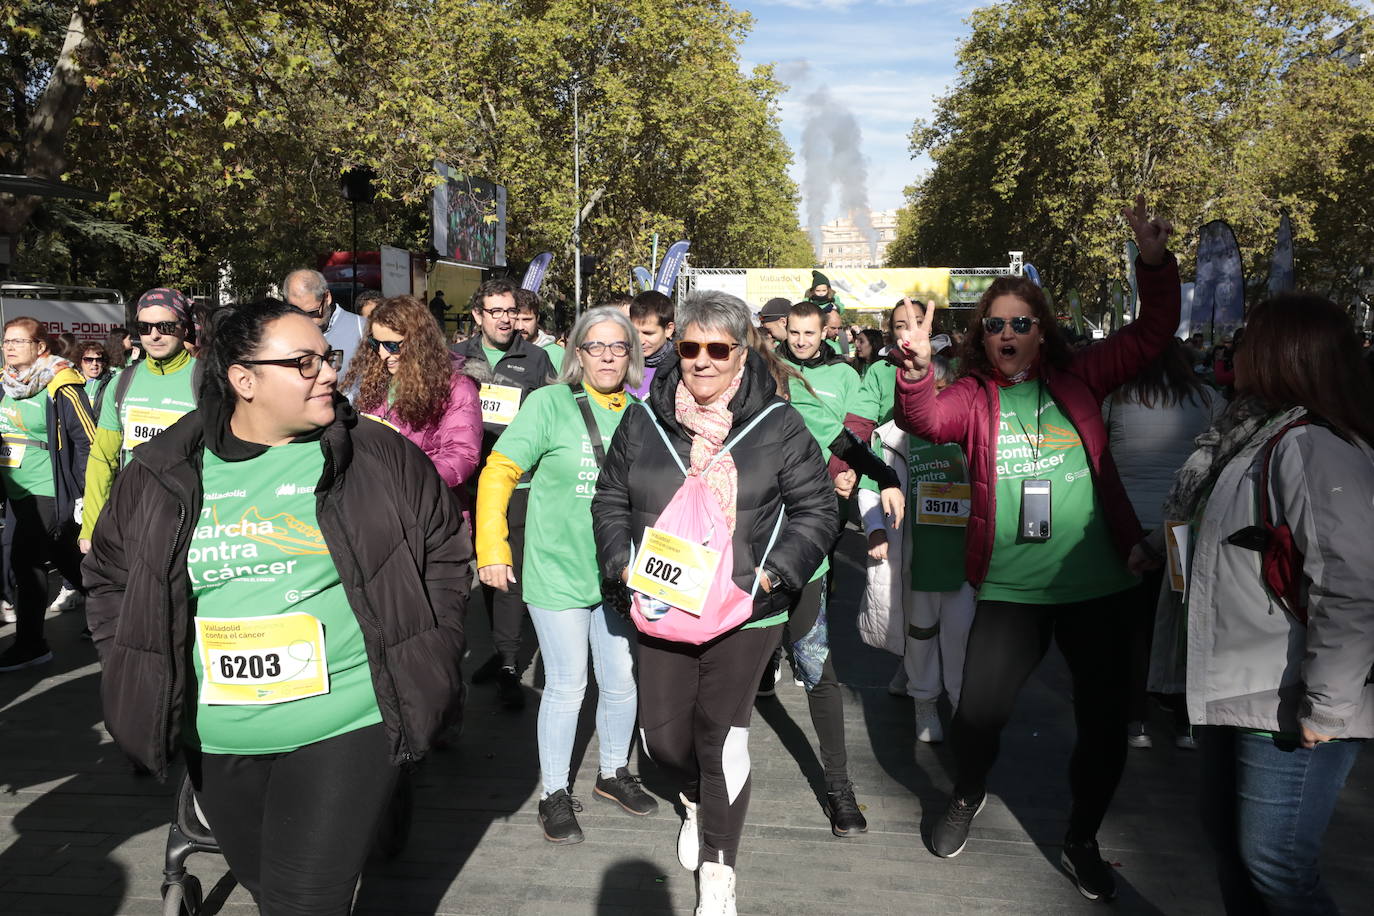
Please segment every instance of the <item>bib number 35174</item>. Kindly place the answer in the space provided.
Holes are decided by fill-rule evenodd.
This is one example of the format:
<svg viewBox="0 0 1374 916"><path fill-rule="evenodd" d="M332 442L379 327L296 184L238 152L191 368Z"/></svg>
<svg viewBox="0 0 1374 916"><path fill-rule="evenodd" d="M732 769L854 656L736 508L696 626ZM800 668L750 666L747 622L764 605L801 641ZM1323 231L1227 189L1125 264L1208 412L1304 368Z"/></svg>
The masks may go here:
<svg viewBox="0 0 1374 916"><path fill-rule="evenodd" d="M329 687L323 628L319 620L310 614L296 612L287 614L241 618L196 618L196 647L202 666L199 702L206 705L271 705L328 693Z"/></svg>

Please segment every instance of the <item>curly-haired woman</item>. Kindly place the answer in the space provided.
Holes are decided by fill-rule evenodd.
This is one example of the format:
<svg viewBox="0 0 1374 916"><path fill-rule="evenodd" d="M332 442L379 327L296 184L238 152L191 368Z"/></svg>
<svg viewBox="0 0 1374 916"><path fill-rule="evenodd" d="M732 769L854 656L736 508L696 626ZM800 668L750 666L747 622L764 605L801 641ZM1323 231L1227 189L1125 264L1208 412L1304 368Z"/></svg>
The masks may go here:
<svg viewBox="0 0 1374 916"><path fill-rule="evenodd" d="M364 346L355 354L340 388L355 392L354 401L359 410L388 422L428 454L444 480L465 503L465 490L459 487L473 474L479 464L482 424L477 385L462 372L463 358L450 352L426 304L411 295L386 298L371 314Z"/></svg>

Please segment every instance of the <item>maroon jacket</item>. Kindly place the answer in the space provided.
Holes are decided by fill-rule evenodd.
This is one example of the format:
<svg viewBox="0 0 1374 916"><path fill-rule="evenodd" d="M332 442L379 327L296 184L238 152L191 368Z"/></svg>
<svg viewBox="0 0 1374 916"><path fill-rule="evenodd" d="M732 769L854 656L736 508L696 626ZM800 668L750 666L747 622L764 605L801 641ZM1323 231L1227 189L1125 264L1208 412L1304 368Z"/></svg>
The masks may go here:
<svg viewBox="0 0 1374 916"><path fill-rule="evenodd" d="M1108 450L1108 436L1101 414L1101 402L1114 390L1131 379L1162 353L1179 324L1181 303L1177 264L1171 255L1159 268L1136 262L1141 306L1139 318L1106 340L1077 353L1065 369L1042 368L1042 374L1050 395L1077 431L1088 455L1097 494L1105 512L1113 540L1123 560L1144 535ZM994 545L997 512L995 457L1000 410L999 389L991 379L977 373L960 379L935 396L933 372L913 383L898 371L896 417L899 427L933 443L959 442L967 458L972 486L970 519L967 531L966 579L977 588L986 576Z"/></svg>

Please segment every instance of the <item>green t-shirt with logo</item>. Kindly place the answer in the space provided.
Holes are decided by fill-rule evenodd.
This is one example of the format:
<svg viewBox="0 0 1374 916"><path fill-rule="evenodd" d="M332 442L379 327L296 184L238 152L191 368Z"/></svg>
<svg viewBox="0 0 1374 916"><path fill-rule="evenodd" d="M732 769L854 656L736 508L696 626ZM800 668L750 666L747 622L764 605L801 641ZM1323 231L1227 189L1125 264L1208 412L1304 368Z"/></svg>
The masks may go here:
<svg viewBox="0 0 1374 916"><path fill-rule="evenodd" d="M996 449L996 514L994 547L986 579L980 588L979 599L1035 604L1061 604L1087 600L1119 592L1137 583L1116 551L1094 483L1088 456L1078 433L1038 379L1000 389L1000 417ZM1051 481L1051 538L1047 541L1024 541L1019 538L1022 480L1043 479ZM1038 436L1040 449L1032 447Z"/></svg>
<svg viewBox="0 0 1374 916"><path fill-rule="evenodd" d="M206 449L202 469L204 500L188 552L195 640L189 740L207 753L251 755L286 752L381 721L363 636L319 527L314 492L325 462L319 443L292 443L271 448L249 461L225 462ZM202 627L247 629L260 624L243 618L278 617L297 613L317 619L322 627L327 692L267 705L212 705L202 702L208 688L202 656ZM269 637L223 657L211 659L219 679L256 693L287 689L294 679L319 674L317 646L298 638L278 647Z"/></svg>
<svg viewBox="0 0 1374 916"><path fill-rule="evenodd" d="M122 434L121 464L127 464L131 450L160 433L196 407L193 387L194 359L187 354L179 354L164 364L156 364L148 359L122 371L134 373L122 404L116 404L117 385L105 394L97 424L99 428L118 432ZM108 384L117 384L113 378ZM165 364L165 371L158 371Z"/></svg>
<svg viewBox="0 0 1374 916"><path fill-rule="evenodd" d="M599 470L582 414L568 385L548 385L530 393L515 418L498 439L493 449L525 470L536 468L530 487L530 514L525 533L522 591L526 603L549 611L590 607L601 602L600 577L592 526L591 505ZM588 396L605 451L624 414L601 406L592 395Z"/></svg>
<svg viewBox="0 0 1374 916"><path fill-rule="evenodd" d="M962 447L955 443L935 445L915 436L908 436L909 506L905 522L911 525L909 540L912 546L911 565L911 581L913 590L927 592L946 592L958 590L965 581L965 527L919 523L918 483L922 481L942 483L969 483L969 477Z"/></svg>
<svg viewBox="0 0 1374 916"><path fill-rule="evenodd" d="M809 383L815 394L795 379L789 383L790 401L819 445L823 459L828 460L830 456L830 446L843 430L844 420L856 398L861 382L856 371L845 362L832 362L813 367L805 367L788 362ZM815 581L828 573L830 568L828 556L822 562L810 581Z"/></svg>
<svg viewBox="0 0 1374 916"><path fill-rule="evenodd" d="M43 389L31 397L19 399L4 395L0 403L0 475L4 482L5 492L11 499L36 496L55 497L51 460L48 450L47 410L50 399L47 389Z"/></svg>

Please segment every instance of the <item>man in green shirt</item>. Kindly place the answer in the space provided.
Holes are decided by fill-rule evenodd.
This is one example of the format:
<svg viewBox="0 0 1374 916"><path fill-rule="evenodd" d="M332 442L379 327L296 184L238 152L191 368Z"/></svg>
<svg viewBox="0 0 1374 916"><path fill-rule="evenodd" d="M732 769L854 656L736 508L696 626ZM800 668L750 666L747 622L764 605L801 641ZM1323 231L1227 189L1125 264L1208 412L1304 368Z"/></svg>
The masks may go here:
<svg viewBox="0 0 1374 916"><path fill-rule="evenodd" d="M136 308L136 328L145 358L121 371L107 385L86 471L80 543L82 553L89 552L91 535L110 493L116 474L129 461L132 450L165 430L196 406L195 361L184 345L192 333L191 302L181 291L158 287L143 294Z"/></svg>

